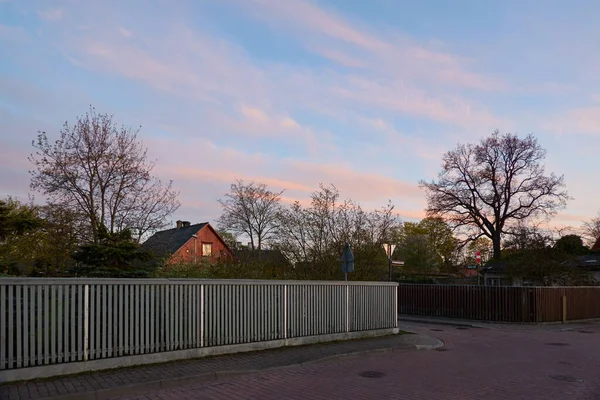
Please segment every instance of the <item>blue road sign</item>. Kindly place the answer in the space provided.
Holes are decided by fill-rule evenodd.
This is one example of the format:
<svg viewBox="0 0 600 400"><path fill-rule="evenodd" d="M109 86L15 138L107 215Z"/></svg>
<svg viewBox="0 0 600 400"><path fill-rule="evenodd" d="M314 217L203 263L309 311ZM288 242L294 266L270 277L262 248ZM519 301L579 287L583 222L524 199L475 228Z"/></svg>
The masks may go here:
<svg viewBox="0 0 600 400"><path fill-rule="evenodd" d="M343 251L340 259L341 263L342 272L346 273L355 271L354 270L354 258L349 244L346 244L346 245Z"/></svg>

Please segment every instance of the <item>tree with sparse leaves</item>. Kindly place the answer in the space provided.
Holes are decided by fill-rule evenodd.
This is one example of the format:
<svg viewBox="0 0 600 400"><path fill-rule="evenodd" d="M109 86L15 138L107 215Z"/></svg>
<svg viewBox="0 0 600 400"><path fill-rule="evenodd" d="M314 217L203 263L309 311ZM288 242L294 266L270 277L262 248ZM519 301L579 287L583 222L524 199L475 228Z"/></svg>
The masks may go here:
<svg viewBox="0 0 600 400"><path fill-rule="evenodd" d="M292 277L298 279L340 279L341 275L339 258L346 243L350 244L355 258L355 272L351 275L353 279L362 279L379 280L387 277L388 269L387 257L383 248L383 243L395 243L399 240L401 223L394 211L394 206L390 203L377 210L366 211L357 203L349 199L341 201L338 189L332 185L326 186L321 184L318 190L312 193L310 205L302 206L298 201L281 211L276 245L295 266Z"/></svg>
<svg viewBox="0 0 600 400"><path fill-rule="evenodd" d="M246 235L250 240L250 248L260 250L274 237L278 227L278 217L280 209L280 199L283 191L275 192L270 190L266 184L258 182L246 183L242 180L238 180L230 186L230 191L218 201L222 207L222 213L218 220L218 225L220 230L231 232L235 235Z"/></svg>
<svg viewBox="0 0 600 400"><path fill-rule="evenodd" d="M442 170L436 179L429 182L421 181L421 187L425 189L427 194L427 216L440 216L450 222L455 229L462 229L469 241L485 235L493 242L493 257L497 259L501 254L501 241L504 234L510 233L513 226L520 221L525 221L541 217L549 217L565 206L569 197L565 190L563 177L545 173L543 162L547 153L539 144L536 138L532 135L521 138L514 134L501 134L496 130L491 136L484 138L477 144L461 144L443 156Z"/></svg>
<svg viewBox="0 0 600 400"><path fill-rule="evenodd" d="M595 244L596 242L600 240L600 212L597 217L593 218L589 221L584 222L583 227L583 234L587 239L591 245Z"/></svg>
<svg viewBox="0 0 600 400"><path fill-rule="evenodd" d="M51 142L45 132L40 132L37 139L32 144L37 151L29 157L35 168L32 172L31 187L47 196L51 202L59 203L84 216L88 229L88 240L97 244L100 239L100 227L104 225L111 234L129 228L138 240L151 232L166 227L166 218L178 209L180 204L177 199L178 193L173 190L171 181L165 184L151 174L155 163L147 161L147 150L137 138L138 131L117 125L110 114L98 114L93 107L88 112L77 119L74 125L65 124L57 141Z"/></svg>

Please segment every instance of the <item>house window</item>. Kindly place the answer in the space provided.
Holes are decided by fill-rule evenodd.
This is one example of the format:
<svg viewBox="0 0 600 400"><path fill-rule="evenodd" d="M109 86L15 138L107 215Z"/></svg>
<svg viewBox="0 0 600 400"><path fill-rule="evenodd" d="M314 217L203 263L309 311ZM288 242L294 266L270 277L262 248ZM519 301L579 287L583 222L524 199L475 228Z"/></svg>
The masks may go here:
<svg viewBox="0 0 600 400"><path fill-rule="evenodd" d="M486 286L500 286L500 279L498 278L487 278L486 281Z"/></svg>
<svg viewBox="0 0 600 400"><path fill-rule="evenodd" d="M212 256L212 243L202 243L202 256L208 257Z"/></svg>

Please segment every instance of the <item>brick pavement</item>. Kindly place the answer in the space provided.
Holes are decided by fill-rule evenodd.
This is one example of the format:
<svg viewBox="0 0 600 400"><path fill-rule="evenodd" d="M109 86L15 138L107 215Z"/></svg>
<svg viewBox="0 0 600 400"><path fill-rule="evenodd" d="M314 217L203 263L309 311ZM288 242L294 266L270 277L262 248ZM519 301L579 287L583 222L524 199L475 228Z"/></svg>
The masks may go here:
<svg viewBox="0 0 600 400"><path fill-rule="evenodd" d="M319 344L297 347L292 347L249 353L244 353L191 360L185 360L164 364L159 364L103 371L0 386L0 400L21 400L50 398L63 395L74 395L74 398L83 398L83 394L89 394L99 390L122 387L144 383L156 382L185 377L191 377L225 371L257 370L303 363L333 356L382 349L412 346L413 335L396 335L385 337Z"/></svg>
<svg viewBox="0 0 600 400"><path fill-rule="evenodd" d="M400 328L434 335L445 341L444 351L428 351L397 353L386 353L321 365L289 368L172 389L158 391L136 396L122 397L117 400L220 399L328 399L391 399L416 400L459 399L463 400L480 399L502 400L506 399L551 400L573 399L584 400L600 400L600 324L586 324L571 326L572 330L564 330L565 326L528 327L527 331L515 326L497 326L493 329L475 329L414 323L403 323ZM385 374L382 378L361 377L360 372L373 371Z"/></svg>

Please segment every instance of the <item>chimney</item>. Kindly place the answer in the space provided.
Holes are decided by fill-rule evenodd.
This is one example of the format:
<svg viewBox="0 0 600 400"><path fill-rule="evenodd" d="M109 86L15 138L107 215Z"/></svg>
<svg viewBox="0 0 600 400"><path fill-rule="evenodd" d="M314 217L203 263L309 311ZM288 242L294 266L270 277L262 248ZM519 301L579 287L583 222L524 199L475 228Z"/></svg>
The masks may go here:
<svg viewBox="0 0 600 400"><path fill-rule="evenodd" d="M190 221L182 221L183 228L184 227L189 227L190 225Z"/></svg>
<svg viewBox="0 0 600 400"><path fill-rule="evenodd" d="M182 227L183 223L183 221L179 220L177 220L176 223L176 228L179 229Z"/></svg>
<svg viewBox="0 0 600 400"><path fill-rule="evenodd" d="M251 251L252 247L252 242L248 242L247 245L248 249L250 249Z"/></svg>
<svg viewBox="0 0 600 400"><path fill-rule="evenodd" d="M236 247L237 249L241 249L242 247L242 242L236 242Z"/></svg>

